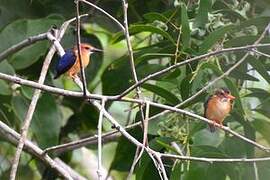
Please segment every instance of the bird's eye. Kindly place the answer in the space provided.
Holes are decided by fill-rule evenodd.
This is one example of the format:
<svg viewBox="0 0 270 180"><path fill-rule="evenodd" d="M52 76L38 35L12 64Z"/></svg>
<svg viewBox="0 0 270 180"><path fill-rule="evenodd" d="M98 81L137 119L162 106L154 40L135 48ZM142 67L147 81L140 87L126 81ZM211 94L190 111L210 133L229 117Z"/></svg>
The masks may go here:
<svg viewBox="0 0 270 180"><path fill-rule="evenodd" d="M89 50L91 48L89 47L85 47L86 50Z"/></svg>
<svg viewBox="0 0 270 180"><path fill-rule="evenodd" d="M221 96L225 96L225 93L223 92L219 92L220 97Z"/></svg>

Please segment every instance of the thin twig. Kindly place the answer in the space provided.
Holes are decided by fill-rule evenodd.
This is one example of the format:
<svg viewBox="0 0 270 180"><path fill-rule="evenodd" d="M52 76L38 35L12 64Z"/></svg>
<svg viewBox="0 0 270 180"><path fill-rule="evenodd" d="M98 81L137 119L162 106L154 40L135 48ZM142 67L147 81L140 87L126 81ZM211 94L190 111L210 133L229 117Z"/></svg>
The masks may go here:
<svg viewBox="0 0 270 180"><path fill-rule="evenodd" d="M77 48L79 64L80 68L80 72L82 80L83 86L83 94L86 95L86 81L85 72L83 66L81 52L81 47L80 30L80 17L79 19L80 15L79 4L79 0L75 0L76 8L76 29L77 33L76 31Z"/></svg>
<svg viewBox="0 0 270 180"><path fill-rule="evenodd" d="M85 0L77 0L79 1L87 4L95 8L107 16L111 19L120 27L123 32L125 31L125 28L124 27L118 20L108 13L101 8L94 4Z"/></svg>
<svg viewBox="0 0 270 180"><path fill-rule="evenodd" d="M264 56L268 58L270 58L270 55L259 51L255 49L252 50L252 51L260 55Z"/></svg>
<svg viewBox="0 0 270 180"><path fill-rule="evenodd" d="M256 142L249 139L243 136L232 130L228 127L220 125L221 124L216 123L213 121L198 115L191 112L166 105L161 104L149 101L149 104L153 106L169 110L170 111L172 111L185 115L198 119L205 122L209 124L213 124L214 126L219 128L227 132L244 141L266 152L270 152L270 148L264 146L257 143Z"/></svg>
<svg viewBox="0 0 270 180"><path fill-rule="evenodd" d="M27 133L34 113L41 90L37 89L34 92L32 99L25 117L21 130L21 137L16 150L15 156L13 162L11 171L10 176L10 180L15 180L17 169L19 162L20 157L24 143L26 139ZM53 45L52 45L44 61L43 65L39 79L38 83L41 84L43 84L45 80L46 75L52 58L55 52L55 49Z"/></svg>
<svg viewBox="0 0 270 180"><path fill-rule="evenodd" d="M42 40L46 40L47 38L47 32L45 33L40 34L33 36L29 37L26 39L12 46L6 50L0 53L0 62L2 61L10 55L11 55L26 47L35 43Z"/></svg>
<svg viewBox="0 0 270 180"><path fill-rule="evenodd" d="M254 180L259 180L258 170L256 162L253 162L254 172Z"/></svg>
<svg viewBox="0 0 270 180"><path fill-rule="evenodd" d="M103 117L103 113L101 110L99 114L98 127L98 168L97 172L98 178L100 180L104 179L102 177L103 175L101 170L102 164L102 131ZM101 104L102 107L105 108L105 105L106 99L102 99Z"/></svg>
<svg viewBox="0 0 270 180"><path fill-rule="evenodd" d="M147 103L148 103L153 106L161 108L168 110L166 111L174 112L192 117L200 120L203 121L208 124L212 124L221 129L233 135L239 139L243 140L243 141L253 145L254 146L266 152L270 152L270 148L257 143L243 136L232 130L228 127L222 126L219 124L215 123L215 122L203 117L188 111L180 109L166 105L161 104L149 101L144 102ZM141 123L136 123L134 124L126 127L128 128L132 128L139 125ZM106 133L106 136L110 136L117 132L112 132L110 133ZM67 148L63 145L60 145L62 149L63 148ZM77 147L81 147L76 143L74 142ZM84 143L86 143L86 141L80 140L81 141ZM94 137L89 140L93 141ZM135 100L138 102L140 102L140 100ZM72 146L73 144L71 143L70 145ZM57 149L59 148L54 148ZM68 144L67 146L69 146Z"/></svg>
<svg viewBox="0 0 270 180"><path fill-rule="evenodd" d="M70 176L64 168L52 159L47 155L44 155L42 149L41 149L36 145L30 141L26 139L24 149L25 151L39 159L47 165L49 166L62 176L68 179L69 179ZM1 121L0 122L0 133L1 137L2 137L15 146L18 144L19 140L21 137L21 135L5 124Z"/></svg>
<svg viewBox="0 0 270 180"><path fill-rule="evenodd" d="M124 32L126 38L127 47L130 59L130 63L133 79L136 84L138 83L138 79L137 75L136 70L134 59L133 51L130 37L128 23L128 4L126 0L122 0L123 13L124 19L124 27L125 31ZM136 164L143 153L144 149L145 148L142 148L140 153L136 153L134 158L134 162L132 164L131 170L128 177L129 179L131 175L132 174ZM146 125L143 109L144 104L140 104L140 110L142 126L143 132L145 129L145 123ZM137 98L144 100L144 98L142 94L142 92L139 86L137 86L136 89L136 94ZM143 139L143 142L146 142L142 145L146 145L144 144L147 143L147 139L144 139L145 138L147 138L147 136L145 137L144 135ZM139 148L138 146L136 152L139 152L138 149ZM138 158L137 156L138 154Z"/></svg>
<svg viewBox="0 0 270 180"><path fill-rule="evenodd" d="M184 101L175 106L176 107L178 108L188 103L197 97L205 91L211 86L215 83L220 80L226 76L227 76L236 68L243 62L244 62L247 57L248 57L249 53L249 50L241 59L224 73L223 74L212 81L205 86L199 91ZM260 37L257 39L253 45L249 45L245 47L249 47L250 50L255 50L253 49L259 47L260 44L259 43L264 37L270 26L270 22L264 30ZM149 120L156 118L169 112L170 111L166 110L164 111L159 113L151 117ZM240 50L241 48L239 47L234 50ZM221 50L222 51L230 49L233 50L230 48ZM159 74L161 72L160 70ZM207 53L210 54L212 53ZM260 47L262 47L261 45ZM203 54L202 56L204 56ZM144 79L146 79L145 77ZM120 96L121 98L121 95Z"/></svg>
<svg viewBox="0 0 270 180"><path fill-rule="evenodd" d="M191 58L188 59L184 61L182 61L169 67L151 74L140 80L135 84L131 86L120 94L119 97L119 98L123 97L128 94L137 87L149 80L166 73L181 66L185 65L194 61L203 60L212 56L223 54L227 52L241 51L246 50L250 50L253 48L263 47L267 47L270 46L270 43L266 43L268 44L264 44L250 45L238 47L228 48L211 52Z"/></svg>
<svg viewBox="0 0 270 180"><path fill-rule="evenodd" d="M26 139L28 130L31 123L32 117L36 107L39 96L41 92L41 90L37 89L34 92L32 99L25 117L21 130L21 137L18 144L14 158L10 174L10 180L15 180L17 170L20 158L21 153ZM46 75L51 61L56 49L54 45L52 45L44 61L42 69L40 75L38 83L41 84L43 84L45 80ZM58 40L60 40L62 37L64 33L60 32L60 33L56 35ZM65 31L67 27L65 23L64 23L61 28L61 31ZM47 38L47 33L46 36Z"/></svg>
<svg viewBox="0 0 270 180"><path fill-rule="evenodd" d="M154 152L151 153L155 154L156 158L159 163L160 166L160 170L163 176L163 178L164 180L168 180L167 174L163 163L161 157L160 153L158 152L154 153Z"/></svg>
<svg viewBox="0 0 270 180"><path fill-rule="evenodd" d="M149 103L146 103L145 116L144 124L143 129L144 127L143 132L143 146L145 147L147 146L147 142L148 126L148 122L150 107ZM133 162L131 167L129 171L129 173L127 179L131 179L131 177L133 173L136 166L136 165L142 156L144 151L143 150L139 151L141 149L137 147Z"/></svg>
<svg viewBox="0 0 270 180"><path fill-rule="evenodd" d="M177 41L175 45L176 47L176 49L174 55L174 64L178 63L177 62L179 52L180 40L182 32L181 31L182 28L180 26L178 29L179 33L178 31Z"/></svg>
<svg viewBox="0 0 270 180"><path fill-rule="evenodd" d="M74 92L48 86L44 85L39 85L38 83L27 80L24 80L20 78L0 73L0 79L3 79L15 82L15 83L22 84L32 87L44 90L45 91L57 94L68 96L79 97L83 97L83 94L79 92ZM191 116L197 118L201 120L207 120L207 119L197 115L184 110L178 109L178 108L160 104L149 101L142 101L144 100L125 98L121 99L117 99L116 100L114 96L106 96L90 94L87 94L87 98L93 99L97 99L102 100L100 99L105 98L109 100L115 100L131 102L136 103L148 103L151 105L166 109L165 111L168 112L172 111ZM56 151L54 150L64 151L65 149L70 150L78 148L86 145L90 142L96 141L98 139L95 137L90 137L85 139L65 144L67 145L59 145L54 148L48 148L47 151ZM125 129L130 129L140 125L141 123L142 122L137 122L126 127ZM118 132L119 131L114 131L112 132L106 133L102 136L104 137L109 137ZM239 136L239 134L229 129L226 128L222 130L224 130L236 136ZM263 150L269 151L268 150L269 148L264 147L260 147L260 145L255 145L258 147ZM222 129L225 127L221 127L217 124L216 126ZM212 123L214 122L208 120L207 123ZM148 120L154 120L153 116ZM248 139L248 140L252 142L251 144L256 143ZM245 139L241 139L245 141L247 140Z"/></svg>
<svg viewBox="0 0 270 180"><path fill-rule="evenodd" d="M146 150L146 151L153 160L154 163L157 167L158 165L164 168L162 161L158 160L157 161L152 157L157 157L158 155L159 154L155 152L151 150L151 152L147 146L147 148L142 144L138 141L125 130L110 114L106 111L104 107L95 100L92 100L88 99L88 102L92 104L101 112L103 112L103 114L116 129L131 142L138 147L139 147ZM74 81L82 90L82 83L79 78L75 78ZM166 177L166 173L166 171L164 175L163 169L161 172L163 172L163 176ZM87 94L91 94L88 92L87 90ZM164 179L167 180L166 178Z"/></svg>
<svg viewBox="0 0 270 180"><path fill-rule="evenodd" d="M270 157L254 158L208 158L200 157L184 156L169 154L164 153L160 153L162 159L163 158L167 158L183 160L191 161L195 161L211 163L215 162L218 163L237 163L235 162L244 163L252 163L257 162L270 161Z"/></svg>

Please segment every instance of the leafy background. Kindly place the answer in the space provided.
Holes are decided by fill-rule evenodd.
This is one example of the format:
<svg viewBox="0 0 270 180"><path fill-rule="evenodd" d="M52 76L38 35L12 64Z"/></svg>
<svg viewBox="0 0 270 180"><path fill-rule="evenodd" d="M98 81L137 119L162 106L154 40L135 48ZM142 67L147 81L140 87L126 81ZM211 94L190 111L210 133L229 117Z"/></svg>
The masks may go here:
<svg viewBox="0 0 270 180"><path fill-rule="evenodd" d="M259 36L270 20L270 1L262 0L200 0L147 0L130 0L128 16L137 72L140 79L152 73L191 57L203 54L218 49L252 44ZM233 111L224 123L234 130L269 147L270 139L269 85L270 80L269 71L270 67L269 60L262 56L254 55L248 57L247 61L225 78L209 89L208 93L212 93L215 88L227 86L237 98ZM209 133L205 124L178 114L171 113L155 119L149 123L149 141L152 148L161 152L176 153L169 143L176 141L187 156L231 158L261 157L267 154L221 131L213 134ZM133 84L124 36L116 24L102 14L86 6L82 6L83 12L92 14L83 20L82 29L82 41L103 49L105 53L93 55L91 64L86 70L88 88L91 92L107 95L116 95ZM78 99L43 93L33 118L29 138L44 148L95 134L98 120L98 110ZM74 17L75 9L73 1L33 0L0 0L0 52L30 36L45 32L53 25L59 26L67 19ZM175 105L189 97L225 71L240 59L244 52L235 52L209 58L204 61L191 63L169 72L142 85L144 95L156 102L171 105ZM189 162L167 159L165 165L170 179L214 179L255 179L254 164L236 163L215 163ZM0 80L0 120L19 132L22 122L32 96L33 89ZM32 80L37 80L49 43L39 42L12 55L0 64L0 72L18 76ZM114 179L124 179L127 175L133 159L136 147L128 142L125 138L121 137L104 144L104 164ZM52 173L36 160L24 153L20 162L18 179L52 179ZM93 145L82 149L57 155L74 169L91 179L87 172L91 161L83 163L81 159L88 159L90 154L96 154L97 147ZM133 106L127 103L113 102L106 107L123 126L140 120L137 108L127 111ZM8 177L15 148L0 137L0 180ZM158 171L145 153L135 170L134 179L159 179ZM122 22L123 16L121 2L113 0L97 1L97 4ZM53 81L54 65L52 65L46 80L46 84L72 90L79 90L67 76ZM203 115L203 103L207 97L206 93L184 106L186 110ZM73 47L75 40L75 24L72 24L61 43L66 48ZM270 179L269 162L257 162L259 179ZM142 133L140 127L129 132L141 141ZM104 121L103 131L111 131L111 126ZM151 116L162 110L151 108ZM269 35L261 41L270 43ZM267 53L269 48L259 48L260 51ZM180 31L180 42L176 43ZM177 45L179 52L175 55ZM133 98L134 93L128 95Z"/></svg>

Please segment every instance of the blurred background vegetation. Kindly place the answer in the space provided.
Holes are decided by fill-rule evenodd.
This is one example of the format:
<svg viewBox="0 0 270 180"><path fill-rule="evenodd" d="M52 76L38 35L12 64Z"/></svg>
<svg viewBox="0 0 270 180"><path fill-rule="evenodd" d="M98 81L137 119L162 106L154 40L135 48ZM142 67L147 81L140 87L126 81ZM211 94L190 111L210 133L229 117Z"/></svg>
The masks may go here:
<svg viewBox="0 0 270 180"><path fill-rule="evenodd" d="M214 50L251 44L258 38L270 20L270 2L265 0L130 0L128 15L137 73L140 79L152 73L189 58ZM226 125L249 138L270 147L270 114L269 77L270 64L267 58L252 53L245 62L222 81L218 82L205 93L183 107L188 111L203 115L203 102L214 89L227 86L237 98L233 111L225 121ZM209 133L205 124L185 116L172 113L159 117L149 123L149 141L152 148L161 152L176 153L170 143L177 142L184 155L203 157L232 158L263 157L267 154L220 130L213 134ZM117 25L98 11L82 4L82 13L90 13L90 16L82 20L82 41L103 49L103 53L93 55L91 64L86 70L88 89L94 93L108 95L117 95L134 83L131 74L125 38ZM95 108L76 98L58 96L43 92L32 121L29 138L43 148L67 142L96 134L96 130L99 112ZM59 26L66 20L75 16L75 6L73 0L0 0L0 52L30 36L45 32L53 25ZM153 101L174 106L189 97L225 71L240 59L246 52L233 52L191 63L171 71L142 85L144 96ZM243 163L215 163L189 162L169 159L164 162L170 179L196 180L255 179L254 165ZM19 131L33 93L33 89L0 80L0 120L17 131ZM12 55L0 64L0 72L36 81L38 79L44 58L50 45L48 42L39 42ZM103 163L113 179L125 179L132 163L136 147L121 137L104 144L103 155ZM95 179L88 172L96 170L90 165L95 163L97 145L92 145L80 149L59 154L52 154L53 158L58 156L75 170L90 179ZM24 153L20 162L18 179L54 179L53 172L28 154ZM124 126L140 120L138 108L132 109L133 103L113 102L107 105L108 110ZM16 148L0 137L0 179L7 179ZM133 179L159 179L158 173L149 157L145 153L134 172ZM123 23L123 14L121 1L109 0L92 1L111 14ZM56 80L52 79L54 72L54 65L52 64L46 79L46 84L70 90L79 90L72 80L64 76ZM61 43L66 49L75 45L75 24L71 24ZM257 162L259 180L270 179L270 162ZM141 141L142 133L140 127L128 131ZM104 121L103 132L112 130L110 124ZM151 108L151 115L158 113L162 109ZM262 43L270 42L269 36L265 36ZM259 48L260 51L267 53L269 48ZM135 93L130 93L129 97L134 97ZM56 55L52 63L58 60ZM176 48L178 36L180 40Z"/></svg>

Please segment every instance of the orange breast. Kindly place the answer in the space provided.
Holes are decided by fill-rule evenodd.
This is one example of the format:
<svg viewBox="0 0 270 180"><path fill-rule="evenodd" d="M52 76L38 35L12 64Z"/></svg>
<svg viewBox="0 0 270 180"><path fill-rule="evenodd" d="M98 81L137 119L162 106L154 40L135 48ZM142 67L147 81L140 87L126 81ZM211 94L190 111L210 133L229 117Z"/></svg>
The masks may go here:
<svg viewBox="0 0 270 180"><path fill-rule="evenodd" d="M68 75L73 78L74 78L74 76L78 74L80 71L80 64L78 56L77 57L75 64L68 70ZM84 68L88 65L90 60L89 57L90 59L89 53L86 53L82 51L82 57L81 55L82 63L83 68Z"/></svg>
<svg viewBox="0 0 270 180"><path fill-rule="evenodd" d="M231 103L228 101L222 101L217 97L215 96L211 98L208 103L205 116L209 119L210 119L217 122L222 123L225 118L229 113L231 110Z"/></svg>

